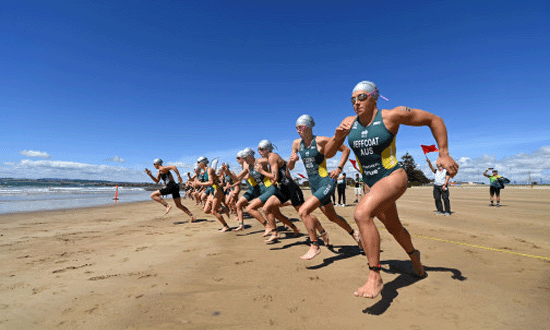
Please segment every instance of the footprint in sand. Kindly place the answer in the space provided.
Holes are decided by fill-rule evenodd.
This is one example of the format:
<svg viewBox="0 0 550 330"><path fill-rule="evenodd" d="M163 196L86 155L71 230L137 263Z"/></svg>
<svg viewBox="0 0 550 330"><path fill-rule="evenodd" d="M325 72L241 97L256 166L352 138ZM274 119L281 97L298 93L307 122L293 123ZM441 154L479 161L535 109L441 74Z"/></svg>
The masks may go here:
<svg viewBox="0 0 550 330"><path fill-rule="evenodd" d="M235 262L236 265L240 265L241 264L253 262L253 260L249 260L245 261L241 261Z"/></svg>
<svg viewBox="0 0 550 330"><path fill-rule="evenodd" d="M94 264L83 264L85 265L76 266L72 266L66 267L62 269L55 270L51 273L60 273L64 272L68 270L72 270L79 269L85 267L91 266Z"/></svg>

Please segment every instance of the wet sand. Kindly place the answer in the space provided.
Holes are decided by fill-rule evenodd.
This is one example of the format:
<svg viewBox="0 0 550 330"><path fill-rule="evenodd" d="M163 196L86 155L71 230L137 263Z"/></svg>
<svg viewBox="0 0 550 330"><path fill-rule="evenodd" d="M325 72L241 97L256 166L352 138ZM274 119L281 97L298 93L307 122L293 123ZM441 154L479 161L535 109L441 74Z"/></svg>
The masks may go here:
<svg viewBox="0 0 550 330"><path fill-rule="evenodd" d="M307 251L306 235L296 238L289 234L276 244L266 245L262 239L263 228L255 219L246 219L247 229L243 232L219 233L220 224L213 216L204 214L189 200L182 200L200 220L191 224L187 215L175 208L163 218L164 207L154 201L70 210L0 215L0 329L357 329L361 327L393 329L546 329L550 323L550 189L506 187L502 192L502 208L489 207L489 187L452 187L451 192L452 216L435 216L431 187L410 188L398 202L400 218L413 237L416 248L420 250L429 277L419 280L411 275L412 267L407 255L376 219L381 235L381 263L385 288L376 299L357 298L352 293L367 280L368 269L366 259L349 235L315 211L329 233L333 249L322 248L322 253L312 260L304 261L298 257ZM354 202L353 188L349 188L346 195L349 206L335 208L356 229L353 218ZM306 232L293 208L286 207L281 210L291 218L302 232ZM232 216L229 223L233 228L237 225Z"/></svg>

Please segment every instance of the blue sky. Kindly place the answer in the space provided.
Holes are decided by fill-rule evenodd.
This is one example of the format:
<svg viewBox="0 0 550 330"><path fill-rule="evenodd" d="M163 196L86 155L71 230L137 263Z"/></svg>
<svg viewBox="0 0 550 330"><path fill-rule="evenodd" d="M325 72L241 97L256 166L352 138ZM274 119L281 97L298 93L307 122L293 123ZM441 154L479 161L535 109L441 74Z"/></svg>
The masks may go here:
<svg viewBox="0 0 550 330"><path fill-rule="evenodd" d="M550 3L546 1L444 1L370 1L333 3L293 2L260 3L249 1L174 2L162 1L24 1L0 3L0 114L1 132L0 177L35 178L52 177L141 182L150 180L143 172L158 157L186 172L200 155L235 164L235 153L246 147L256 147L261 139L270 139L284 158L289 158L292 140L298 138L294 123L301 114L310 114L316 119L314 134L332 136L341 119L354 113L349 101L353 85L362 80L373 80L390 101L379 100L379 109L404 105L429 111L441 116L447 125L451 155L462 165L456 180L483 181L480 173L489 166L496 166L504 176L520 182L530 177L550 181L550 64ZM408 151L424 171L428 169L419 144L435 144L428 127L402 127L396 139L399 158ZM333 158L328 165L335 167L337 159ZM347 172L355 174L348 161ZM437 154L429 154L433 162Z"/></svg>

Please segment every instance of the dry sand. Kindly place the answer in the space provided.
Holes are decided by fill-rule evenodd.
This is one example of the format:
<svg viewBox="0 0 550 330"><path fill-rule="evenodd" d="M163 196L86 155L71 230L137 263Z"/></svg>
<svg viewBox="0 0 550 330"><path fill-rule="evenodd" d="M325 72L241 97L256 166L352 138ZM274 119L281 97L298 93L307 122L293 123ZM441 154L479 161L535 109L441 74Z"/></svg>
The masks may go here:
<svg viewBox="0 0 550 330"><path fill-rule="evenodd" d="M255 219L246 219L248 227L244 232L218 233L220 225L213 216L206 216L188 200L183 200L202 221L190 224L187 216L175 208L163 218L163 207L153 201L73 210L0 215L0 329L357 329L365 327L373 329L548 329L550 325L550 190L508 187L502 193L502 208L488 207L488 187L451 187L452 217L435 216L431 188L410 188L398 202L401 220L412 235L416 247L420 250L429 277L419 280L411 276L411 265L406 254L386 231L381 228L382 246L381 261L385 288L376 299L357 298L352 294L367 279L367 262L349 235L316 212L330 234L333 252L323 247L322 253L309 262L298 258L307 251L306 236L283 239L275 245L266 245L261 236L263 228ZM355 228L352 205L336 209ZM305 229L292 207L284 207L283 212L293 219L304 234ZM354 201L353 190L347 189L347 202Z"/></svg>

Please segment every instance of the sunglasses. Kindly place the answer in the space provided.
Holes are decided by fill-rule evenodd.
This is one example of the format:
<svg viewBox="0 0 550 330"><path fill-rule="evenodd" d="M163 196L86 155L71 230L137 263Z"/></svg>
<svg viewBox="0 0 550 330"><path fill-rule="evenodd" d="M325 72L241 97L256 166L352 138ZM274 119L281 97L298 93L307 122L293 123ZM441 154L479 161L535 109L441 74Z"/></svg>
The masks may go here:
<svg viewBox="0 0 550 330"><path fill-rule="evenodd" d="M373 95L378 92L378 89L377 89L370 93L364 93L360 94L356 97L352 97L351 99L351 103L354 105L357 101L357 100L362 101L366 100L369 96Z"/></svg>
<svg viewBox="0 0 550 330"><path fill-rule="evenodd" d="M258 151L262 151L267 150L267 148L258 147Z"/></svg>

